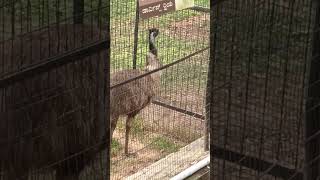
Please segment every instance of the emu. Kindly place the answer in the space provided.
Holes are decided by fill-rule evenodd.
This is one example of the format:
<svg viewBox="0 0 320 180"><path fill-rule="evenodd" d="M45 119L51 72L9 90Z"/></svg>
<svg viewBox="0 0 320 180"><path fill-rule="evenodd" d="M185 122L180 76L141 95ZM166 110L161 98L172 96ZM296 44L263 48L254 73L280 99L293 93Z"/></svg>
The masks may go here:
<svg viewBox="0 0 320 180"><path fill-rule="evenodd" d="M129 133L131 128L132 122L137 114L148 105L149 105L155 95L155 89L160 86L160 81L161 71L156 72L125 84L111 89L110 94L110 110L111 132L111 138L112 136L117 124L118 120L120 116L127 116L126 122L125 141L125 155L129 155L128 151ZM111 86L137 76L141 75L145 73L162 67L162 65L159 60L158 57L157 49L155 45L155 39L159 33L159 29L153 28L149 30L149 51L146 58L146 66L144 70L130 69L124 70L114 73L111 77Z"/></svg>
<svg viewBox="0 0 320 180"><path fill-rule="evenodd" d="M60 180L79 180L80 174L84 168L95 160L97 154L107 149L106 144L98 145L109 136L107 136L107 125L104 119L102 123L95 117L97 113L97 85L100 81L96 72L102 59L109 51L104 52L84 58L79 61L59 67L0 89L0 179L9 180L27 180L32 170L38 170L55 171L55 179ZM0 44L0 78L6 74L16 72L33 64L39 63L47 58L68 52L85 44L108 38L106 33L95 27L84 25L62 25L53 26L43 30L27 34L15 39Z"/></svg>

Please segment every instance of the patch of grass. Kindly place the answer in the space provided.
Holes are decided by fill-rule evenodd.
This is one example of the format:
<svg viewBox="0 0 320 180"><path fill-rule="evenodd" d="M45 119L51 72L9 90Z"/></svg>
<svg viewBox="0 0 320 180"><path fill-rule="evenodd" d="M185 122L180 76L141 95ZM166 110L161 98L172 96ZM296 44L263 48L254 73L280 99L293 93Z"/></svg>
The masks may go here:
<svg viewBox="0 0 320 180"><path fill-rule="evenodd" d="M172 136L171 137L178 139L180 140L178 141L181 141L185 143L190 143L201 137L203 135L202 132L200 132L195 130L184 128L180 128L182 129L174 130L176 131L172 132Z"/></svg>
<svg viewBox="0 0 320 180"><path fill-rule="evenodd" d="M113 69L123 69L132 68L133 48L134 45L133 40L133 28L128 28L134 26L135 16L135 1L129 0L124 3L117 0L112 0L111 9L111 33L113 38L111 44L112 51L111 52L111 64ZM151 18L147 20L141 20L139 27L139 32L137 60L137 68L144 67L146 54L148 50L147 29L150 24L154 24L164 33L164 29L168 29L169 25L202 14L198 12L189 10L181 10L158 17ZM179 37L173 34L167 35L162 32L157 40L159 51L159 57L164 64L170 63L187 55L195 51L195 47L200 49L199 45L206 46L204 44ZM209 0L197 0L195 4L209 4ZM124 11L123 7L126 7Z"/></svg>
<svg viewBox="0 0 320 180"><path fill-rule="evenodd" d="M136 116L134 120L132 122L130 134L134 135L135 136L142 136L143 134L144 128L143 124L143 120L138 116ZM126 118L119 120L117 125L117 129L122 132L125 132L126 128Z"/></svg>
<svg viewBox="0 0 320 180"><path fill-rule="evenodd" d="M112 139L111 146L111 155L115 155L119 153L122 148L121 144L115 139Z"/></svg>
<svg viewBox="0 0 320 180"><path fill-rule="evenodd" d="M208 0L195 0L195 5L200 5L201 6L208 7L209 6L209 2L211 1Z"/></svg>
<svg viewBox="0 0 320 180"><path fill-rule="evenodd" d="M152 139L152 145L151 143L152 148L168 153L172 153L178 151L180 147L180 146L171 140L167 138L163 137L156 137Z"/></svg>
<svg viewBox="0 0 320 180"><path fill-rule="evenodd" d="M191 59L184 62L171 67L167 69L166 73L163 73L163 75L161 79L161 83L165 86L186 87L194 88L192 87L198 85L201 89L206 87L207 77L207 69L208 69L207 65L207 61L202 59L207 59L206 53L205 55L195 56ZM189 72L187 73L184 72Z"/></svg>
<svg viewBox="0 0 320 180"><path fill-rule="evenodd" d="M135 136L142 136L143 134L144 128L143 124L143 120L138 116L133 120L131 128L131 133Z"/></svg>
<svg viewBox="0 0 320 180"><path fill-rule="evenodd" d="M165 34L161 34L157 41L159 52L159 58L163 64L170 63L179 59L195 51L195 47L200 48L198 49L205 47L205 44L199 44L196 42L185 40L175 37L169 36ZM120 68L120 69L132 67L132 55L133 43L128 44L128 39L130 36L130 31L129 33L116 40L118 42L113 42L111 54L112 66L116 69ZM148 50L148 43L147 38L141 38L143 37L147 37L147 30L140 32L140 37L138 43L137 64L138 68L144 67L146 55ZM121 46L126 44L125 49Z"/></svg>
<svg viewBox="0 0 320 180"><path fill-rule="evenodd" d="M117 129L121 131L125 131L125 127L126 119L122 119L122 118L118 120L117 125Z"/></svg>

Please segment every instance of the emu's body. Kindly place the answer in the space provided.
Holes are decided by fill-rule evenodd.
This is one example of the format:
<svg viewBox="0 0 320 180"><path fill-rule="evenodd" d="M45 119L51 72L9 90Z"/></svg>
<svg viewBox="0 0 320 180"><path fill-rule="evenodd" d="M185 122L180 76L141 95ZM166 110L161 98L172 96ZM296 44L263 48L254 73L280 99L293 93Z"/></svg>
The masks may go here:
<svg viewBox="0 0 320 180"><path fill-rule="evenodd" d="M111 131L113 132L116 126L119 116L127 115L126 128L125 153L128 154L128 144L129 134L132 122L135 116L144 108L150 103L155 94L154 90L158 83L158 80L154 79L150 76L147 76L143 78L115 88L110 92L111 97L111 110L110 108L111 116ZM115 74L111 79L112 84L123 81L131 77L139 76L144 73L140 71L132 69L134 70L122 71Z"/></svg>
<svg viewBox="0 0 320 180"><path fill-rule="evenodd" d="M38 75L5 88L0 88L0 179L9 180L28 179L29 171L41 168L52 169L56 171L56 180L78 180L81 172L85 167L94 160L97 154L108 146L103 146L84 151L94 146L107 137L106 128L100 128L105 122L93 117L97 102L97 84L99 80L96 75L99 61L106 53L102 53L79 61ZM47 58L98 40L105 37L106 33L100 37L100 30L91 26L79 25L60 25L59 29L54 27L23 36L12 41L0 44L0 70L0 77L7 73L17 72L22 67L28 67L32 64L38 63ZM78 152L84 152L75 156Z"/></svg>
<svg viewBox="0 0 320 180"><path fill-rule="evenodd" d="M149 105L155 95L156 88L160 86L160 72L156 72L125 84L111 89L110 95L111 101L110 105L111 136L112 136L117 124L117 122L120 116L127 116L126 124L125 143L125 153L127 156L128 152L129 133L131 128L131 124L137 114L148 105ZM111 77L111 86L116 84L138 76L143 74L147 72L161 67L161 63L159 61L157 57L157 51L154 45L154 40L158 33L158 29L150 29L149 39L150 41L149 52L147 56L147 65L145 70L140 70L134 69L124 70L114 73Z"/></svg>

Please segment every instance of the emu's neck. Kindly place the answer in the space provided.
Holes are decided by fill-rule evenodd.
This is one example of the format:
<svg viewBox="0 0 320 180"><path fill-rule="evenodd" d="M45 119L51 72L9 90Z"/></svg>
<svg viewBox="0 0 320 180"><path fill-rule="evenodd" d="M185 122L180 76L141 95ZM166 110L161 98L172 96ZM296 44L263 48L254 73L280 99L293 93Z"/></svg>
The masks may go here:
<svg viewBox="0 0 320 180"><path fill-rule="evenodd" d="M161 67L162 66L157 57L153 53L149 52L147 56L148 62L149 62L145 69L145 71L152 71ZM151 74L152 79L157 80L159 79L162 73L161 71L157 71L159 72L155 72Z"/></svg>
<svg viewBox="0 0 320 180"><path fill-rule="evenodd" d="M152 32L149 36L149 52L150 52L156 56L158 55L156 46L155 45L155 38Z"/></svg>

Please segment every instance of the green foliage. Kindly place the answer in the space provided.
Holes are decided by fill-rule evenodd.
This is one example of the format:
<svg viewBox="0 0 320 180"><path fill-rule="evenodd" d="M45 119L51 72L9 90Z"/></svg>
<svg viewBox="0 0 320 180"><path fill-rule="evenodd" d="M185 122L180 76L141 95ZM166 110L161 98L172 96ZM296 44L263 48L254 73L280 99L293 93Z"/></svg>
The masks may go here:
<svg viewBox="0 0 320 180"><path fill-rule="evenodd" d="M145 20L141 18L139 25L139 33L137 57L137 64L138 68L144 67L146 55L148 48L147 29L150 24L156 24L156 27L160 29L161 33L157 40L159 51L159 57L164 64L172 62L181 58L189 54L194 51L194 47L199 47L199 42L191 41L185 37L175 36L175 32L173 31L165 33L171 25L175 26L175 23L189 18L193 16L202 15L198 12L189 10L183 10L163 15L159 17L155 17ZM111 37L116 37L112 40L111 49L111 64L114 69L121 69L132 68L133 51L134 45L133 39L134 35L133 29L135 21L135 17L136 1L134 0L123 1L119 0L111 0ZM209 0L196 0L195 3L199 5L204 4L209 4Z"/></svg>
<svg viewBox="0 0 320 180"><path fill-rule="evenodd" d="M156 137L152 139L152 145L151 143L152 148L168 153L172 153L178 151L180 147L179 145L173 142L169 139L164 137Z"/></svg>
<svg viewBox="0 0 320 180"><path fill-rule="evenodd" d="M138 116L133 120L132 124L131 129L132 134L136 136L142 136L143 134L144 128L143 124L143 120L139 117Z"/></svg>
<svg viewBox="0 0 320 180"><path fill-rule="evenodd" d="M111 146L111 155L115 155L118 154L118 153L122 148L121 144L115 139L112 139Z"/></svg>
<svg viewBox="0 0 320 180"><path fill-rule="evenodd" d="M136 116L134 120L133 120L131 125L131 129L130 133L135 136L142 136L143 134L144 127L143 124L143 120L138 116ZM122 132L125 132L126 124L126 118L122 120L119 120L117 124L117 129Z"/></svg>
<svg viewBox="0 0 320 180"><path fill-rule="evenodd" d="M209 7L209 5L210 1L208 0L195 0L195 5L197 5L205 7Z"/></svg>

